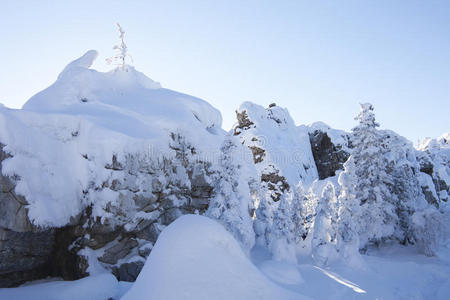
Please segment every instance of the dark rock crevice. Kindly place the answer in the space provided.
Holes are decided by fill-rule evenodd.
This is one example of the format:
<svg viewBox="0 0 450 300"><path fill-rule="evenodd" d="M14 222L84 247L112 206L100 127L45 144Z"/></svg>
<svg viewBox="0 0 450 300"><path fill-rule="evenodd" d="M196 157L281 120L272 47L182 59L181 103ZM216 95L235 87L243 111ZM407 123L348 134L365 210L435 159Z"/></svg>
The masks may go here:
<svg viewBox="0 0 450 300"><path fill-rule="evenodd" d="M343 170L343 165L347 160L349 158L350 154L343 150L341 145L334 145L331 140L327 133L319 130L317 130L309 134L310 142L314 160L317 168L319 179L324 179L330 177L335 176L337 170Z"/></svg>

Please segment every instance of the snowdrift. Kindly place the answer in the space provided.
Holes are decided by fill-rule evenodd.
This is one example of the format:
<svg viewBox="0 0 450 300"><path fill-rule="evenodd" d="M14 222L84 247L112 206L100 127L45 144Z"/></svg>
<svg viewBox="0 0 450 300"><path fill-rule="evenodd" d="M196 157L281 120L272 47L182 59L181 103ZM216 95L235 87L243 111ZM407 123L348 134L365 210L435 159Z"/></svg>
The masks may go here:
<svg viewBox="0 0 450 300"><path fill-rule="evenodd" d="M194 215L185 215L176 220L162 232L149 257L143 269L132 288L122 299L127 300L139 300L150 299L154 300L187 299L204 300L215 299L219 300L258 299L309 299L301 295L282 289L265 277L249 260L233 237L218 223L205 217Z"/></svg>
<svg viewBox="0 0 450 300"><path fill-rule="evenodd" d="M81 299L86 300L102 300L114 298L120 291L117 280L112 274L105 273L100 275L88 277L74 281L56 281L36 284L17 288L5 289L0 289L0 299L33 300L77 300Z"/></svg>

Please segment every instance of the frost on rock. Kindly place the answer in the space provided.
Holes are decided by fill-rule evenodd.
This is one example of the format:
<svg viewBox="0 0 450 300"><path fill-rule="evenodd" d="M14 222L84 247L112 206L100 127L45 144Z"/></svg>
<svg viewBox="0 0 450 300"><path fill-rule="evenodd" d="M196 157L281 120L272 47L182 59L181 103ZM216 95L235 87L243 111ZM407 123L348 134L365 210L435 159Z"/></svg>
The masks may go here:
<svg viewBox="0 0 450 300"><path fill-rule="evenodd" d="M233 134L238 137L242 144L250 149L253 155L253 160L257 173L260 178L261 186L258 198L254 226L258 244L267 246L271 243L273 249L273 241L271 241L271 231L273 226L279 226L273 224L280 201L285 194L292 192L294 187L300 182L309 185L318 177L312 153L308 134L304 131L298 130L287 110L272 104L266 109L250 102L245 102L236 110L237 122L233 128Z"/></svg>
<svg viewBox="0 0 450 300"><path fill-rule="evenodd" d="M435 195L433 190L429 189L428 193L432 194L427 198L437 200L441 204L446 206L449 201L450 195L450 133L446 133L436 139L431 139L429 138L422 141L418 147L418 151L417 155L420 162L421 171L431 177L434 185Z"/></svg>
<svg viewBox="0 0 450 300"><path fill-rule="evenodd" d="M308 135L299 133L294 123L287 110L277 106L272 106L266 109L261 106L249 102L245 102L236 111L238 122L234 127L234 134L239 137L242 143L252 151L255 165L260 174L263 185L274 201L278 201L282 194L300 181L309 184L317 178L317 173L311 151Z"/></svg>

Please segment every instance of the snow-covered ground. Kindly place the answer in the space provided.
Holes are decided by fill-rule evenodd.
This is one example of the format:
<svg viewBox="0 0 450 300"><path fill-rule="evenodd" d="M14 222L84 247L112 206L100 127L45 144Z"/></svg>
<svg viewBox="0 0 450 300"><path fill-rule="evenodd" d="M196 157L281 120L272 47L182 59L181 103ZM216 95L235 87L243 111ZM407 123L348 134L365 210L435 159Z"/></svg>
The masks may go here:
<svg viewBox="0 0 450 300"><path fill-rule="evenodd" d="M9 289L0 289L0 299L30 300L69 299L89 299L96 300L117 299L132 300L149 299L155 300L180 299L277 299L447 299L450 294L450 246L441 248L436 257L428 257L418 254L413 247L394 246L376 250L370 249L362 256L364 264L358 269L350 268L343 260L326 269L315 265L310 256L299 256L299 264L295 265L271 260L270 254L261 248L255 248L249 258L244 254L239 245L227 231L215 221L202 216L188 215L178 219L163 231L135 284L119 282L110 274L97 275L71 282L54 281L27 284L21 287Z"/></svg>

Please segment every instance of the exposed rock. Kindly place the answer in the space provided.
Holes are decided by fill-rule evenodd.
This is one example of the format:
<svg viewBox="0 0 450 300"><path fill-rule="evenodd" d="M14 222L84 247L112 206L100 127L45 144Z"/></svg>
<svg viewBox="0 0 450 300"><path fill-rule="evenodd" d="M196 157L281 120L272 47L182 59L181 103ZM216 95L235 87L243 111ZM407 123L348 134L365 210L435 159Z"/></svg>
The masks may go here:
<svg viewBox="0 0 450 300"><path fill-rule="evenodd" d="M147 258L150 253L152 248L153 248L153 244L152 243L148 243L138 249L138 253L141 257L146 258Z"/></svg>
<svg viewBox="0 0 450 300"><path fill-rule="evenodd" d="M22 196L16 194L14 190L15 186L14 178L11 178L3 175L2 170L2 165L0 165L0 228L8 229L19 232L23 232L32 230L32 226L27 216L28 212L26 208L27 202ZM2 164L4 160L12 156L3 151L4 145L0 144L0 164Z"/></svg>
<svg viewBox="0 0 450 300"><path fill-rule="evenodd" d="M126 281L131 282L135 281L137 277L142 269L144 265L144 262L140 261L134 261L136 262L132 262L123 264L119 267L117 267L113 268L113 273L117 278L120 281Z"/></svg>
<svg viewBox="0 0 450 300"><path fill-rule="evenodd" d="M104 253L101 257L98 258L98 260L104 263L111 264L115 264L119 261L118 260L123 258L129 254L133 248L137 247L138 246L138 242L134 239L130 238L124 238L121 240L116 244L106 249Z"/></svg>
<svg viewBox="0 0 450 300"><path fill-rule="evenodd" d="M238 111L236 111L236 113L238 124L234 129L234 135L238 135L241 131L242 130L246 130L251 128L254 124L249 118L247 113L248 112L244 110L240 112Z"/></svg>
<svg viewBox="0 0 450 300"><path fill-rule="evenodd" d="M157 239L160 233L160 229L158 227L157 223L152 223L140 231L136 233L136 237L145 240L150 241L154 243Z"/></svg>
<svg viewBox="0 0 450 300"><path fill-rule="evenodd" d="M265 154L265 150L255 146L250 146L249 148L251 151L253 155L254 163L259 163L263 161Z"/></svg>
<svg viewBox="0 0 450 300"><path fill-rule="evenodd" d="M27 215L26 200L21 196L16 194L14 190L15 186L15 179L3 175L2 170L2 165L3 161L11 156L3 151L4 145L0 144L0 287L7 287L16 286L26 281L37 279L47 276L51 271L49 267L54 241L54 229L42 229L34 227L30 222Z"/></svg>
<svg viewBox="0 0 450 300"><path fill-rule="evenodd" d="M310 133L310 139L311 147L313 155L316 165L319 177L319 179L324 179L330 177L335 176L337 170L343 169L343 165L350 155L348 152L344 151L342 145L334 145L331 140L327 133L316 129L313 133Z"/></svg>
<svg viewBox="0 0 450 300"><path fill-rule="evenodd" d="M123 170L123 166L122 165L119 161L118 163L117 157L118 156L114 155L112 157L112 163L105 166L106 169L109 169L117 171Z"/></svg>
<svg viewBox="0 0 450 300"><path fill-rule="evenodd" d="M278 171L274 172L268 173L263 173L261 176L261 182L267 186L268 190L272 192L271 198L276 202L279 201L283 193L287 191L290 187L285 178L285 177L279 175Z"/></svg>
<svg viewBox="0 0 450 300"><path fill-rule="evenodd" d="M54 230L51 229L40 232L17 232L0 228L0 287L9 287L16 286L27 281L38 279L48 276L51 272L50 265L52 251L52 247L54 243Z"/></svg>

